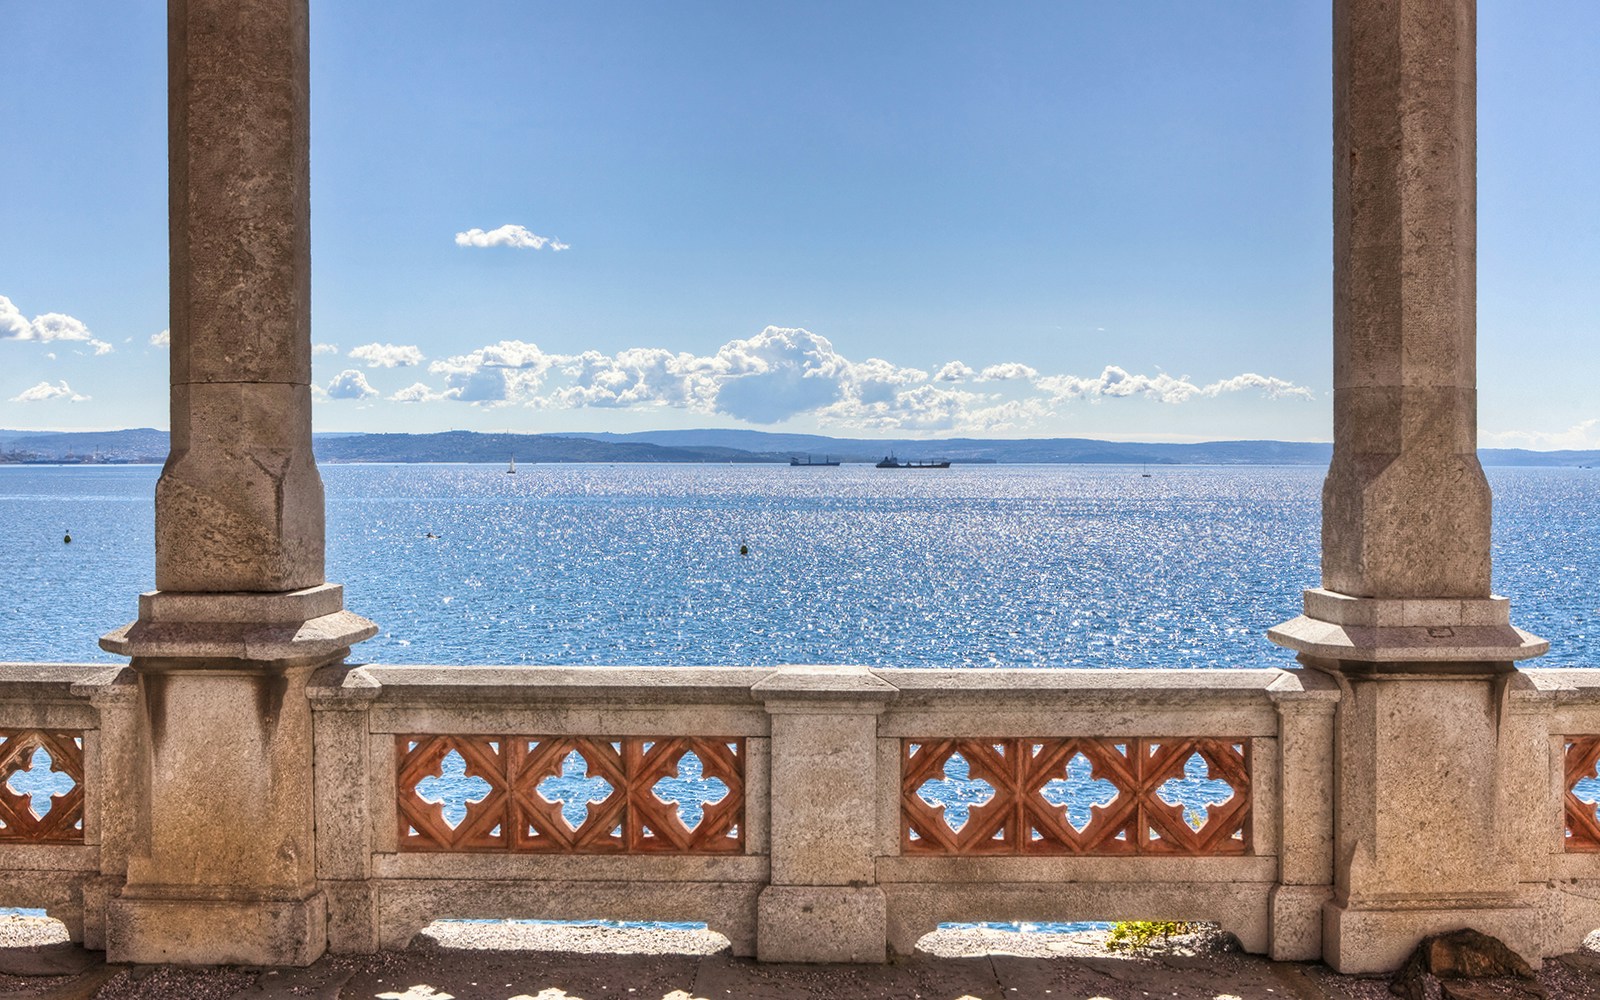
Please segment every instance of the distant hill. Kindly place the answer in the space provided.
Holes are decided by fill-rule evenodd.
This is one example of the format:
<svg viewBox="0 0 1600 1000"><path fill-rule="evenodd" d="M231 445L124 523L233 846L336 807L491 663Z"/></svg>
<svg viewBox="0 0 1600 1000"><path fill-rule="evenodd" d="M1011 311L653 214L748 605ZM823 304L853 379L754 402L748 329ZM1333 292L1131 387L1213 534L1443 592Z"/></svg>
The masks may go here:
<svg viewBox="0 0 1600 1000"><path fill-rule="evenodd" d="M49 462L158 463L164 461L169 449L168 432L149 428L123 430L57 432L0 430L0 462L38 461Z"/></svg>
<svg viewBox="0 0 1600 1000"><path fill-rule="evenodd" d="M1191 464L1214 465L1254 464L1326 466L1331 459L1332 443L1254 440L1189 443L1112 442L1077 438L1008 439L863 439L777 433L738 429L704 429L582 435L601 441L653 443L672 446L722 446L789 455L825 455L851 462L874 461L892 452L903 459L947 458L960 462L1083 464ZM1480 461L1494 466L1600 467L1600 450L1543 452L1520 449L1480 449Z"/></svg>
<svg viewBox="0 0 1600 1000"><path fill-rule="evenodd" d="M714 445L675 447L646 442L610 442L558 435L490 434L460 431L430 434L366 434L331 436L315 435L314 446L320 462L480 462L505 463L513 457L522 462L725 463L778 462L778 456L753 454L746 451Z"/></svg>
<svg viewBox="0 0 1600 1000"><path fill-rule="evenodd" d="M683 447L716 445L786 455L830 456L848 462L874 462L891 453L903 459L949 459L955 462L1102 464L1327 464L1332 453L1330 444L1259 441L1216 442L1201 444L1114 442L1074 438L1026 439L860 439L741 430L710 429L586 435L596 440L614 442L644 442Z"/></svg>
<svg viewBox="0 0 1600 1000"><path fill-rule="evenodd" d="M745 430L707 429L613 434L489 434L465 431L419 434L317 433L313 442L319 460L326 462L470 462L503 463L513 457L522 462L707 463L786 463L791 456L829 457L846 462L874 462L890 453L904 460L949 459L957 463L1202 465L1297 465L1326 467L1331 457L1331 444L1260 440L1189 443L1112 442L1078 438L1000 439L955 438L938 440L842 438ZM163 462L169 449L167 431L141 428L99 432L48 432L0 430L0 463L110 462ZM1479 455L1486 466L1600 467L1600 450L1538 452L1519 449L1483 449Z"/></svg>

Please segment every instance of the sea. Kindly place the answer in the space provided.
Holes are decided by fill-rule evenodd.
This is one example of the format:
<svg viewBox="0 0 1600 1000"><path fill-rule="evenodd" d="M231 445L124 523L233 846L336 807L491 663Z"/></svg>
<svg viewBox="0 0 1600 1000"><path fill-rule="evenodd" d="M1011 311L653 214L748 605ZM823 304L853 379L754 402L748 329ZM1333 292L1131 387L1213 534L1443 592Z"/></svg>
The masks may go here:
<svg viewBox="0 0 1600 1000"><path fill-rule="evenodd" d="M1320 469L1303 467L956 466L946 471L752 465L522 465L514 475L491 465L333 465L322 468L327 500L327 578L344 584L347 607L379 623L381 634L355 648L359 662L420 664L755 665L834 663L905 667L1256 667L1292 665L1292 656L1265 641L1265 629L1298 614L1301 589L1318 584ZM136 594L153 588L153 466L0 466L0 661L117 662L95 640L136 616ZM1553 644L1539 665L1600 667L1600 469L1490 468L1495 497L1494 588L1511 599L1514 622Z"/></svg>
<svg viewBox="0 0 1600 1000"><path fill-rule="evenodd" d="M1294 665L1292 655L1266 641L1265 630L1299 613L1300 592L1319 580L1320 467L956 466L944 471L759 465L520 465L514 475L497 465L326 465L327 579L344 584L347 607L379 623L381 632L354 650L356 662L404 664L763 665L818 663L905 667L1245 668ZM0 466L0 661L119 662L96 646L98 636L136 617L136 594L153 588L153 466ZM1492 467L1494 590L1511 598L1514 622L1552 642L1545 666L1600 666L1600 470ZM922 791L956 827L990 793L956 761ZM484 792L457 756L421 791L456 823ZM688 758L681 773L657 789L692 826L703 804L725 793ZM578 758L540 788L577 824L595 793ZM1200 818L1230 792L1199 770L1174 783L1171 800ZM1073 761L1060 801L1078 826L1101 801L1086 761ZM15 789L48 808L47 768ZM1105 924L1001 924L982 927L1071 932Z"/></svg>

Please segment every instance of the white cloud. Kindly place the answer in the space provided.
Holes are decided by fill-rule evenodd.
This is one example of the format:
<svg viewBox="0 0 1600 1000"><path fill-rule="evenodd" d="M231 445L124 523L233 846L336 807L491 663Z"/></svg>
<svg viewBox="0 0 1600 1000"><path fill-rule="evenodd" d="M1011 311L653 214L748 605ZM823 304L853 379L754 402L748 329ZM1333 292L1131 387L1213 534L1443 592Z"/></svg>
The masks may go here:
<svg viewBox="0 0 1600 1000"><path fill-rule="evenodd" d="M165 347L170 347L170 330L164 328L163 330L149 337L149 342L150 346Z"/></svg>
<svg viewBox="0 0 1600 1000"><path fill-rule="evenodd" d="M1247 373L1204 385L1197 385L1186 378L1176 378L1165 373L1154 375L1133 374L1117 366L1106 366L1100 375L1093 378L1069 375L1044 376L1033 379L1033 384L1048 393L1057 401L1084 399L1121 398L1139 396L1171 404L1183 403L1197 397L1215 398L1221 394L1259 388L1268 398L1287 398L1314 399L1314 393L1308 388L1278 378Z"/></svg>
<svg viewBox="0 0 1600 1000"><path fill-rule="evenodd" d="M1488 433L1483 434L1485 446L1509 448L1524 448L1536 450L1586 450L1600 448L1600 418L1592 418L1580 422L1563 431L1551 432L1514 430Z"/></svg>
<svg viewBox="0 0 1600 1000"><path fill-rule="evenodd" d="M545 353L535 344L519 341L502 341L468 353L433 362L429 367L430 372L445 376L445 397L492 406L524 401L541 387L547 372L565 357Z"/></svg>
<svg viewBox="0 0 1600 1000"><path fill-rule="evenodd" d="M10 398L11 402L22 403L46 401L56 399L64 399L70 402L87 402L91 397L74 392L66 382L63 380L53 385L47 381L43 381L24 391L17 396Z"/></svg>
<svg viewBox="0 0 1600 1000"><path fill-rule="evenodd" d="M434 402L448 398L445 394L434 392L430 387L423 383L417 382L394 393L387 398L391 401L406 403Z"/></svg>
<svg viewBox="0 0 1600 1000"><path fill-rule="evenodd" d="M508 224L489 231L475 228L455 234L455 244L464 247L505 247L535 249L550 248L553 252L568 249L569 245L554 238L537 235L520 225Z"/></svg>
<svg viewBox="0 0 1600 1000"><path fill-rule="evenodd" d="M377 396L378 392L368 383L364 374L358 370L348 369L335 376L329 383L326 390L329 399L364 399Z"/></svg>
<svg viewBox="0 0 1600 1000"><path fill-rule="evenodd" d="M312 349L312 356L336 354L340 353L340 349L337 344L327 343L314 343Z"/></svg>
<svg viewBox="0 0 1600 1000"><path fill-rule="evenodd" d="M83 322L69 315L54 312L41 314L28 321L9 298L0 294L0 340L32 341L48 343L57 341L85 343L98 356L113 352L113 345L94 337Z"/></svg>
<svg viewBox="0 0 1600 1000"><path fill-rule="evenodd" d="M776 423L808 411L822 409L842 399L851 363L835 350L829 339L802 329L768 327L755 337L727 342L712 359L716 387L710 401L714 411L754 423Z"/></svg>
<svg viewBox="0 0 1600 1000"><path fill-rule="evenodd" d="M770 426L804 415L828 425L907 431L1016 431L1038 425L1074 401L1141 397L1174 404L1254 389L1271 398L1313 398L1310 390L1282 379L1247 373L1203 385L1164 374L1140 375L1109 365L1098 376L1044 375L1025 363L1000 363L978 371L956 360L931 373L878 358L855 361L840 353L827 338L799 328L767 327L751 338L730 340L708 356L644 346L613 353L552 354L529 342L508 340L430 363L427 370L444 381L439 391L419 382L388 397L395 402L425 402L448 399L484 406L522 405L535 408L672 408Z"/></svg>
<svg viewBox="0 0 1600 1000"><path fill-rule="evenodd" d="M979 378L986 381L1030 380L1035 378L1038 374L1037 370L1029 366L1013 362L1008 362L989 366L983 369Z"/></svg>
<svg viewBox="0 0 1600 1000"><path fill-rule="evenodd" d="M365 362L369 368L384 368L407 367L420 365L425 359L419 348L414 346L373 343L352 348L348 357Z"/></svg>
<svg viewBox="0 0 1600 1000"><path fill-rule="evenodd" d="M1315 400L1315 393L1310 389L1279 378L1259 375L1254 373L1244 373L1231 378L1208 384L1200 389L1203 396L1214 397L1224 393L1242 391L1249 389L1258 389L1269 398L1296 398L1308 400Z"/></svg>
<svg viewBox="0 0 1600 1000"><path fill-rule="evenodd" d="M572 384L552 392L551 400L555 405L617 407L675 406L710 413L708 394L714 394L713 361L653 347L623 350L614 356L592 351L565 359L561 364L561 373L570 379Z"/></svg>
<svg viewBox="0 0 1600 1000"><path fill-rule="evenodd" d="M0 295L0 340L33 340L32 325L8 297Z"/></svg>

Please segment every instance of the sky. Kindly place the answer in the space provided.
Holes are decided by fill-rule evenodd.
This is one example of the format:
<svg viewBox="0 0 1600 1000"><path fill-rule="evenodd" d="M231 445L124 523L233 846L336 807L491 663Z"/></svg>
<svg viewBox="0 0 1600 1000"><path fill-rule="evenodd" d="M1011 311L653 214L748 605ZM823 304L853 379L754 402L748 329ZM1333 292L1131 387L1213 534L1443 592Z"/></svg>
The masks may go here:
<svg viewBox="0 0 1600 1000"><path fill-rule="evenodd" d="M1326 0L1051 0L1037 3L859 2L392 0L383 4L312 1L313 387L317 430L569 432L734 427L868 437L1088 437L1154 440L1331 439L1331 14ZM5 72L0 112L0 429L167 427L165 4L151 0L0 0ZM1600 4L1590 0L1479 0L1479 347L1481 444L1539 448L1600 446Z"/></svg>

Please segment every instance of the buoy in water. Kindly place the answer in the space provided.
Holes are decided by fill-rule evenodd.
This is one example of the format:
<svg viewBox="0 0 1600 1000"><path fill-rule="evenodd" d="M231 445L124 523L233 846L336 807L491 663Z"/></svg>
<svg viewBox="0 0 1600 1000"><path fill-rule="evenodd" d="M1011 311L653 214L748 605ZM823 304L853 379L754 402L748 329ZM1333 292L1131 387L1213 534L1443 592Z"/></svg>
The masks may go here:
<svg viewBox="0 0 1600 1000"><path fill-rule="evenodd" d="M741 544L739 551L741 556L749 556L749 547L745 544Z"/></svg>
<svg viewBox="0 0 1600 1000"><path fill-rule="evenodd" d="M70 531L64 534L63 542L66 544L70 544L72 542L72 538Z"/></svg>

